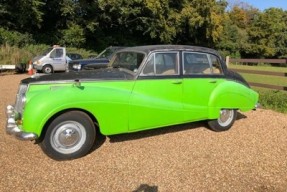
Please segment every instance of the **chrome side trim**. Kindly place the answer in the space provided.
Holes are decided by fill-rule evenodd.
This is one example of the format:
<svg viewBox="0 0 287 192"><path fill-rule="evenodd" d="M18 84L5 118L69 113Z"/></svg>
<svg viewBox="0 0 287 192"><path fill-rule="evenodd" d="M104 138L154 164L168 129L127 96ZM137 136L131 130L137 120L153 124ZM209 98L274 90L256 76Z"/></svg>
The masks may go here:
<svg viewBox="0 0 287 192"><path fill-rule="evenodd" d="M22 140L34 140L38 138L38 136L34 133L23 132L17 125L16 121L15 120L15 114L14 107L12 105L8 105L7 108L6 115L7 113L7 120L6 129L6 133L10 135L14 135L17 139Z"/></svg>

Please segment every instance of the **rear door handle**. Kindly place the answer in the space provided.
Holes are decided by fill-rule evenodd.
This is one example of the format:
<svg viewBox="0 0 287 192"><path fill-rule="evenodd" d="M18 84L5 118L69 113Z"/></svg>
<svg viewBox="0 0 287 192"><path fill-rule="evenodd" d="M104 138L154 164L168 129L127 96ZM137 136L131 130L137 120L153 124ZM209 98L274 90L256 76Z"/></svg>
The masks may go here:
<svg viewBox="0 0 287 192"><path fill-rule="evenodd" d="M218 81L216 80L213 80L209 81L209 83L216 83Z"/></svg>

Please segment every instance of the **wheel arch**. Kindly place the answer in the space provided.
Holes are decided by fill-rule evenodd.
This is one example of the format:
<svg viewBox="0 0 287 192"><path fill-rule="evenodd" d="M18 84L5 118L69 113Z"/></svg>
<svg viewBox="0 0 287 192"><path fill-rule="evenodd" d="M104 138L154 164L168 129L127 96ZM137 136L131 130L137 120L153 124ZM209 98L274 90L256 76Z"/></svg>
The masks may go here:
<svg viewBox="0 0 287 192"><path fill-rule="evenodd" d="M91 119L92 120L96 130L100 132L100 129L99 124L97 119L93 114L88 111L84 109L78 108L70 108L58 112L54 114L48 119L44 125L40 135L36 142L37 143L38 143L42 142L46 134L48 128L52 121L59 116L65 113L73 111L77 111L82 112L88 115Z"/></svg>

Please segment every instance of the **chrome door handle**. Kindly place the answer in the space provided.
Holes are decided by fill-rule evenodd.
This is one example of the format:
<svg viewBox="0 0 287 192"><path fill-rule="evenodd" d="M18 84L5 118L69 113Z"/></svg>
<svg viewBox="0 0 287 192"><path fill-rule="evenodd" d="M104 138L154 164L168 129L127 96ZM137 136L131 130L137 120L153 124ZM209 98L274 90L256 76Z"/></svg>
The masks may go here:
<svg viewBox="0 0 287 192"><path fill-rule="evenodd" d="M175 84L182 84L182 81L180 80L176 80L171 83Z"/></svg>

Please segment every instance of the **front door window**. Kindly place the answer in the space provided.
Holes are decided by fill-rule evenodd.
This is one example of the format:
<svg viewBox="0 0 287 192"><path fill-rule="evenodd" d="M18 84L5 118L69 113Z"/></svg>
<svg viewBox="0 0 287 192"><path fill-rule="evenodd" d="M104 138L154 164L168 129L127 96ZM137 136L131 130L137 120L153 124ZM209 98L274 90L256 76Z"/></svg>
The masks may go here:
<svg viewBox="0 0 287 192"><path fill-rule="evenodd" d="M177 75L179 74L179 70L178 53L176 52L158 52L150 55L150 57L149 57L145 67L143 70L142 75L146 76L147 75L153 75L151 76L160 75Z"/></svg>

